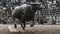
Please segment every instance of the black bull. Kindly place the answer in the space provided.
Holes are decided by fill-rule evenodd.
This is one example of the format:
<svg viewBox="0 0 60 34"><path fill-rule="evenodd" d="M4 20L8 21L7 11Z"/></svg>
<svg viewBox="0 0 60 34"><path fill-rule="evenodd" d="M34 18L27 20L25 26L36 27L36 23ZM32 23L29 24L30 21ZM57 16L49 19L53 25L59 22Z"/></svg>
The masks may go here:
<svg viewBox="0 0 60 34"><path fill-rule="evenodd" d="M23 4L25 5L18 6L13 10L12 14L13 18L17 18L18 19L22 22L21 25L24 30L26 25L25 24L26 20L27 21L33 20L34 21L34 17L36 10L39 10L40 8L41 7L37 4L33 4L31 5ZM34 22L30 25L33 26L34 24Z"/></svg>

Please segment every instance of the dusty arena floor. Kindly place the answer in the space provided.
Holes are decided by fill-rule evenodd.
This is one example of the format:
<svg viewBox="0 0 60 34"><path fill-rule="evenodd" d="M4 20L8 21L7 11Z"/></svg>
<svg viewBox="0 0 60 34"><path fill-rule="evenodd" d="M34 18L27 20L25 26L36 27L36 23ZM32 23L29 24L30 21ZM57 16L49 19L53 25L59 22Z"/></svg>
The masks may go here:
<svg viewBox="0 0 60 34"><path fill-rule="evenodd" d="M0 24L0 34L60 34L60 25L35 25L34 27L30 27L30 25L27 25L26 29L23 33L22 31L23 31L20 25L19 24L17 30L20 30L20 32L11 32L9 28L10 27L12 27L13 30L13 25L4 25Z"/></svg>

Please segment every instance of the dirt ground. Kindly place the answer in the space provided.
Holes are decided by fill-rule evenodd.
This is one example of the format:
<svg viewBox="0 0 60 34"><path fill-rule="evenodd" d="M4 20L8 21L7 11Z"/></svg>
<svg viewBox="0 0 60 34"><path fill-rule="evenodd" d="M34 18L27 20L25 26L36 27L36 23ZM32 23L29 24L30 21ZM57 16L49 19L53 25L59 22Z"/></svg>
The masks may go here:
<svg viewBox="0 0 60 34"><path fill-rule="evenodd" d="M11 32L9 28L7 27L12 27L13 30L13 25L2 25L1 23L0 28L0 34L60 34L60 25L35 25L34 27L30 27L30 25L26 25L28 26L24 29L26 29L23 33L22 30L23 31L20 25L18 25L17 30L21 31L20 32Z"/></svg>

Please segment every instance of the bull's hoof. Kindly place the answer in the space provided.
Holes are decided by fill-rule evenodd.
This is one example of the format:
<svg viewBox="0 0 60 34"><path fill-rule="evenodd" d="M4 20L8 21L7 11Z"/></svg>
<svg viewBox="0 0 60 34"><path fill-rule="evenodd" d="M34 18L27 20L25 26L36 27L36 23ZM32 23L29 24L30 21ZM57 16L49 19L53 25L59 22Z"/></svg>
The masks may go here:
<svg viewBox="0 0 60 34"><path fill-rule="evenodd" d="M21 33L21 31L17 31L20 33Z"/></svg>
<svg viewBox="0 0 60 34"><path fill-rule="evenodd" d="M17 28L17 24L14 24L14 28Z"/></svg>
<svg viewBox="0 0 60 34"><path fill-rule="evenodd" d="M40 23L43 25L45 23Z"/></svg>
<svg viewBox="0 0 60 34"><path fill-rule="evenodd" d="M24 26L23 29L24 30L25 30Z"/></svg>
<svg viewBox="0 0 60 34"><path fill-rule="evenodd" d="M57 23L51 23L55 25Z"/></svg>
<svg viewBox="0 0 60 34"><path fill-rule="evenodd" d="M35 25L30 25L30 27L33 27Z"/></svg>

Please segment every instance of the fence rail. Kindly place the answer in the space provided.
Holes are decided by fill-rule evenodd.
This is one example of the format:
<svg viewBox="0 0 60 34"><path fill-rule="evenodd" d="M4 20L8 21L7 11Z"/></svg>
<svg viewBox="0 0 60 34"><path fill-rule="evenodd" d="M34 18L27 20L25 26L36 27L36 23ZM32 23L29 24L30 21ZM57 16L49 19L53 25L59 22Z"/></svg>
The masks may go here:
<svg viewBox="0 0 60 34"><path fill-rule="evenodd" d="M42 17L42 21L43 19L44 21L48 19L49 19L48 22L51 23L54 21L57 23L60 23L60 9L52 10L44 9L41 11L37 11L36 15L35 13L35 19L36 17L35 21L41 22L40 21Z"/></svg>

